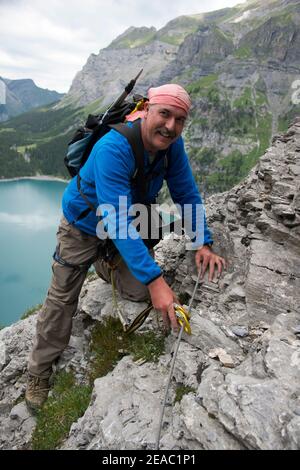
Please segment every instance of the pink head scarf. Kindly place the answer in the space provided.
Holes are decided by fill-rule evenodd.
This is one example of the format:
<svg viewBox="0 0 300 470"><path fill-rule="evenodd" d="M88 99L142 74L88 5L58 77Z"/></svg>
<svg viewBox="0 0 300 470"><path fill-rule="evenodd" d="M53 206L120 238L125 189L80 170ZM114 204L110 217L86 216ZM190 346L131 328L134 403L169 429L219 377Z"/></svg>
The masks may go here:
<svg viewBox="0 0 300 470"><path fill-rule="evenodd" d="M159 87L153 87L148 90L148 98L150 104L162 104L174 106L184 110L187 115L191 106L191 101L189 96L185 89L179 85L175 84L167 84ZM135 121L136 119L143 118L145 114L145 111L137 111L125 117L127 121Z"/></svg>
<svg viewBox="0 0 300 470"><path fill-rule="evenodd" d="M171 105L183 109L187 114L191 106L191 101L189 96L187 92L180 85L174 84L168 84L158 87L154 88L150 88L148 92L149 104L162 104Z"/></svg>

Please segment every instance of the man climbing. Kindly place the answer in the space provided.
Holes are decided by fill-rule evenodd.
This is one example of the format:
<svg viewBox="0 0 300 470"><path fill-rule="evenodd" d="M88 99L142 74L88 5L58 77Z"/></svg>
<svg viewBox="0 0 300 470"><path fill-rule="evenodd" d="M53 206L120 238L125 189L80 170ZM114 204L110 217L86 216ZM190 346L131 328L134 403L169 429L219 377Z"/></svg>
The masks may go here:
<svg viewBox="0 0 300 470"><path fill-rule="evenodd" d="M57 246L54 258L52 280L42 309L38 317L36 334L28 365L28 380L25 398L28 406L34 410L39 409L47 398L52 365L69 343L73 316L76 312L80 291L89 268L93 262L97 272L104 280L109 281L112 267L116 286L122 297L135 301L145 300L150 297L153 307L160 310L165 326L179 330L173 306L176 296L165 280L162 271L153 258L153 251L149 250L139 234L133 228L134 236L123 237L110 222L111 206L127 229L133 219L129 216L125 219L119 204L119 196L126 197L127 208L139 201L138 189L132 185L132 178L135 171L135 160L132 149L125 136L113 129L96 143L87 161L80 171L80 188L76 177L72 179L65 191L63 199L63 215L57 234ZM202 227L196 227L196 208L203 205L192 174L181 136L191 105L188 93L179 85L168 84L155 88L150 88L144 110L141 114L130 116L128 121L140 118L140 133L144 150L145 173L155 166L147 185L146 204L153 204L165 178L173 201L181 207L188 205L193 209L183 214L184 219L190 219L194 234L195 262L202 275L209 269L209 281L213 278L216 269L219 276L225 264L224 260L211 250L212 238L204 216ZM117 252L109 264L101 251L104 242L99 237L99 213L88 209L87 201L91 201L94 207L107 207L107 216L104 232L108 233ZM159 154L167 152L167 167L164 163L165 158L156 158ZM203 234L198 238L198 232Z"/></svg>

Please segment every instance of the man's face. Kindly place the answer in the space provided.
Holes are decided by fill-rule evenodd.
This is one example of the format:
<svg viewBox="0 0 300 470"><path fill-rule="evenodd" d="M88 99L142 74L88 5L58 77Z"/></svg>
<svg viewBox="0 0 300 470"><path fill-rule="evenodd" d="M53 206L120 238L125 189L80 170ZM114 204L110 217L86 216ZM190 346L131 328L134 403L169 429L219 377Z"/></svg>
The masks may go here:
<svg viewBox="0 0 300 470"><path fill-rule="evenodd" d="M186 119L187 115L185 111L175 106L160 104L154 104L152 105L146 104L146 114L142 123L142 137L145 149L151 152L155 152L166 149L181 135Z"/></svg>

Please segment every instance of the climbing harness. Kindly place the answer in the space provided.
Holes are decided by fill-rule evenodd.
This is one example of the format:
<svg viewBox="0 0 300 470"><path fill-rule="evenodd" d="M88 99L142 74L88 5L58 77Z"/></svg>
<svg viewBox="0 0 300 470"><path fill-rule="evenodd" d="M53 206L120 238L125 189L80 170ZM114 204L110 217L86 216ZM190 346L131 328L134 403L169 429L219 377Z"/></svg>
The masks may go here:
<svg viewBox="0 0 300 470"><path fill-rule="evenodd" d="M160 439L163 421L165 406L166 406L167 398L171 380L172 379L175 363L179 347L183 332L184 331L191 335L191 329L189 323L191 309L194 299L200 280L201 271L200 269L198 275L192 296L187 311L180 306L174 303L174 308L176 316L181 327L175 347L175 350L173 356L169 375L164 397L164 399L161 410L159 425L156 442L156 450L159 450Z"/></svg>
<svg viewBox="0 0 300 470"><path fill-rule="evenodd" d="M92 264L96 261L97 257L92 258L88 263L84 264L75 264L68 262L62 258L59 254L59 245L57 245L55 251L53 255L53 259L62 266L76 270L82 272L87 272Z"/></svg>

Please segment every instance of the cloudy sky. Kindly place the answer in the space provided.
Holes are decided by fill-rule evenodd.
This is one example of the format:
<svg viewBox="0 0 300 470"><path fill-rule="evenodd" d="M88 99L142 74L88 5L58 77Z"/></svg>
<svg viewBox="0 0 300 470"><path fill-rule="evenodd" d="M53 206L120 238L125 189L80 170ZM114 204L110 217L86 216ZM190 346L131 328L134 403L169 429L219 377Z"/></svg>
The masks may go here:
<svg viewBox="0 0 300 470"><path fill-rule="evenodd" d="M63 92L67 92L76 73L83 67L91 53L97 53L130 26L153 26L158 29L162 27L170 20L184 14L192 14L215 10L236 5L238 3L244 3L245 0L85 0L53 0L49 1L35 0L0 0L0 76L11 79L32 78L38 86Z"/></svg>

